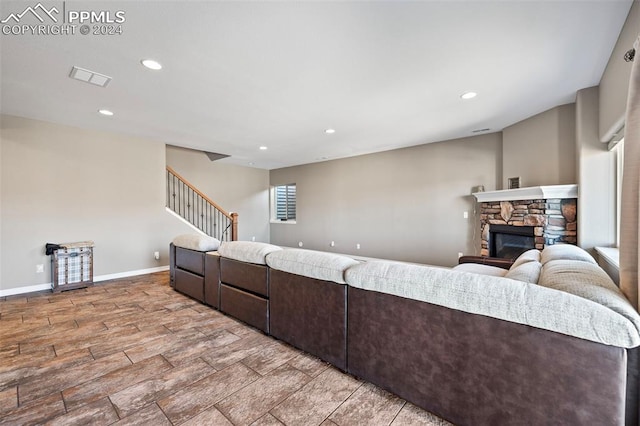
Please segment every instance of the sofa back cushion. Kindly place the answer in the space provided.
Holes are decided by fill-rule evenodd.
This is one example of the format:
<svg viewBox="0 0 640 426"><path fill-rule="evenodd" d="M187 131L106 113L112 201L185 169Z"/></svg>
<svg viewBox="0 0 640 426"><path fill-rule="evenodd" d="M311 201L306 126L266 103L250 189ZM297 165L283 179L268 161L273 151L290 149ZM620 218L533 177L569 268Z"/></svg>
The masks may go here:
<svg viewBox="0 0 640 426"><path fill-rule="evenodd" d="M542 265L539 261L529 261L522 263L514 267L512 266L503 277L521 281L536 284L538 283Z"/></svg>
<svg viewBox="0 0 640 426"><path fill-rule="evenodd" d="M232 241L230 242L223 242L218 249L219 254L223 257L239 261L257 264L266 265L266 256L270 253L282 250L282 248L277 246L265 243L244 241Z"/></svg>
<svg viewBox="0 0 640 426"><path fill-rule="evenodd" d="M204 252L210 251L214 251L218 249L220 245L220 241L216 238L204 235L196 234L183 234L175 237L172 242L175 246L192 250Z"/></svg>
<svg viewBox="0 0 640 426"><path fill-rule="evenodd" d="M598 264L591 255L583 249L577 246L569 244L557 244L545 247L541 254L541 262L543 265L554 260L573 260L596 264Z"/></svg>
<svg viewBox="0 0 640 426"><path fill-rule="evenodd" d="M620 290L602 268L596 264L579 260L565 260L561 259L547 262L543 265L541 275L538 283L539 285L569 293L607 307L613 311L629 319L640 330L640 318L637 313Z"/></svg>
<svg viewBox="0 0 640 426"><path fill-rule="evenodd" d="M532 249L523 253L516 259L511 267L512 268L516 267L525 263L535 261L539 262L541 258L541 252L536 249Z"/></svg>
<svg viewBox="0 0 640 426"><path fill-rule="evenodd" d="M288 249L270 253L266 258L266 262L268 266L274 269L298 275L305 276L321 280L345 284L344 275L345 270L351 266L358 264L356 260L348 257L329 253L308 250L296 249Z"/></svg>

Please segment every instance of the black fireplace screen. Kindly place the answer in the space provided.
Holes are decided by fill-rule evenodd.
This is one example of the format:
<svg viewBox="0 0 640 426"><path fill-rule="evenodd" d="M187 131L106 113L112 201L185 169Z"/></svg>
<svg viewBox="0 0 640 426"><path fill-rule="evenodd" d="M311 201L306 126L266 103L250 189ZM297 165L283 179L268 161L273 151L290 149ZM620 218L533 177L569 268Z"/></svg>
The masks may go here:
<svg viewBox="0 0 640 426"><path fill-rule="evenodd" d="M529 226L490 225L490 257L514 259L524 252L535 247L534 226Z"/></svg>

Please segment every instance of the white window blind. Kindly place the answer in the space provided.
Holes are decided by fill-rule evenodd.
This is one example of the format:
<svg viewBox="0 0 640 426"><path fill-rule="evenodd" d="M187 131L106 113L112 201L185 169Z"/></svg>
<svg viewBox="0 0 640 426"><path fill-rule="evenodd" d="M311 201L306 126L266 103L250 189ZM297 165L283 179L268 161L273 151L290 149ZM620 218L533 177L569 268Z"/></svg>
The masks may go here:
<svg viewBox="0 0 640 426"><path fill-rule="evenodd" d="M284 185L274 187L275 220L283 221L294 220L296 219L296 185L294 184Z"/></svg>

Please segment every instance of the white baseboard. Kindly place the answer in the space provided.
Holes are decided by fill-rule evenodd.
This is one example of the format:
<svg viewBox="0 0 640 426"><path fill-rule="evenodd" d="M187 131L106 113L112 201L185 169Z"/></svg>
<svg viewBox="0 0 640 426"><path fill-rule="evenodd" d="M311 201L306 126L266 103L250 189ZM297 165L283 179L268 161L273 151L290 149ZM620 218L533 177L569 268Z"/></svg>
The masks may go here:
<svg viewBox="0 0 640 426"><path fill-rule="evenodd" d="M148 274L158 272L169 271L169 265L164 266L138 270L124 272L104 275L94 277L94 282L98 282L110 280L135 276L140 275Z"/></svg>
<svg viewBox="0 0 640 426"><path fill-rule="evenodd" d="M46 290L51 290L51 283L47 283L45 284L34 285L2 290L0 290L0 297L9 296L20 294L35 292Z"/></svg>
<svg viewBox="0 0 640 426"><path fill-rule="evenodd" d="M148 274L158 272L169 271L169 265L164 266L151 268L104 275L94 276L94 283L116 279ZM16 295L47 290L51 290L51 283L45 283L36 285L26 286L4 290L0 289L0 297Z"/></svg>

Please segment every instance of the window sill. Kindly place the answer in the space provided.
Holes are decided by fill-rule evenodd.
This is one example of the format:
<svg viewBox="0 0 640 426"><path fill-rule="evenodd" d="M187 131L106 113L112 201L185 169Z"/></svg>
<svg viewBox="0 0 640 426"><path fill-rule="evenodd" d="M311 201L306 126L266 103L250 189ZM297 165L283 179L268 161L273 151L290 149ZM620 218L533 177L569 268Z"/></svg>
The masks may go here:
<svg viewBox="0 0 640 426"><path fill-rule="evenodd" d="M595 247L595 250L598 255L612 266L619 270L619 248L615 247Z"/></svg>
<svg viewBox="0 0 640 426"><path fill-rule="evenodd" d="M290 224L292 225L297 223L298 222L290 220L286 221L282 221L272 220L269 222L272 224Z"/></svg>
<svg viewBox="0 0 640 426"><path fill-rule="evenodd" d="M598 256L598 263L605 271L609 275L616 285L619 285L619 248L615 247L595 247L595 250Z"/></svg>

